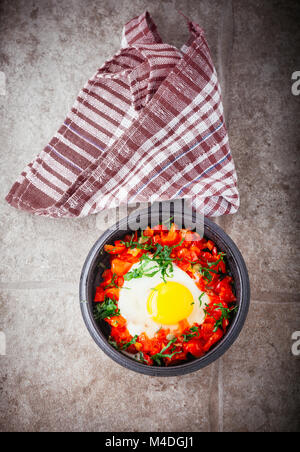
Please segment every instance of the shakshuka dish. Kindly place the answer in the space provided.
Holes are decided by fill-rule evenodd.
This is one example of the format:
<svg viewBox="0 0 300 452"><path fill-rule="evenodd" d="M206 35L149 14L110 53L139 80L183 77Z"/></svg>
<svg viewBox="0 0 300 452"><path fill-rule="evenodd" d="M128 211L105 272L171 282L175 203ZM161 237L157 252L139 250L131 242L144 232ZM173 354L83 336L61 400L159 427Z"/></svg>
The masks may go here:
<svg viewBox="0 0 300 452"><path fill-rule="evenodd" d="M199 358L221 339L227 329L232 313L236 310L233 280L227 268L225 254L219 251L213 241L202 238L197 233L187 229L179 229L173 222L170 227L159 225L125 236L123 240L116 240L113 245L105 245L105 252L110 253L110 267L103 271L101 284L97 287L94 299L95 304L94 315L96 321L105 320L111 327L109 342L118 350L147 365L165 366L183 362L193 357Z"/></svg>

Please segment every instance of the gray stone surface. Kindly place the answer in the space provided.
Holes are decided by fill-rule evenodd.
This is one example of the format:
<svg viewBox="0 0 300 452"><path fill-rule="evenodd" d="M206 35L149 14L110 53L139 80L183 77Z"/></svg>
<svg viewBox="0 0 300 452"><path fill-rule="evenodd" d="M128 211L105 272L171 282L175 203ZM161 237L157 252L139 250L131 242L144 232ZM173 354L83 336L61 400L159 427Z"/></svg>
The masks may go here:
<svg viewBox="0 0 300 452"><path fill-rule="evenodd" d="M300 430L299 402L300 380L300 357L294 357L291 352L291 331L299 330L300 316L300 303L272 303L261 301L253 301L246 324L238 340L223 357L223 368L224 402L223 415L225 431L255 431L270 432L279 431L296 432Z"/></svg>
<svg viewBox="0 0 300 452"><path fill-rule="evenodd" d="M300 97L291 95L291 74L300 68L297 2L247 1L169 1L115 0L82 2L78 0L7 1L0 2L0 68L6 79L5 95L1 84L0 95L1 176L0 197L1 264L0 269L0 332L5 333L7 345L6 356L0 356L0 431L7 431L110 431L113 425L115 431L236 431L299 431L300 405L300 360L291 353L291 333L300 331L299 276L296 262L299 255L299 233L297 229L299 206L299 117ZM184 20L176 8L204 27L221 83L232 151L238 171L242 207L236 215L216 220L240 247L249 269L253 301L246 325L237 341L221 360L194 374L169 379L151 378L132 373L114 363L99 350L90 337L82 321L77 296L80 271L89 249L105 227L105 216L111 212L79 220L53 220L31 216L13 209L5 203L4 197L22 168L42 149L64 118L81 86L98 67L119 48L122 24L147 8L153 16L164 39L179 47L188 38Z"/></svg>
<svg viewBox="0 0 300 452"><path fill-rule="evenodd" d="M202 371L200 384L198 373L179 378L154 378L138 375L121 367L101 352L92 341L82 321L77 295L77 284L67 287L54 287L46 290L41 288L11 291L3 290L1 296L1 327L9 325L7 332L7 357L1 357L0 382L1 392L0 415L0 425L3 430L24 431L65 431L75 430L80 431L111 431L159 431L207 431L210 427L210 394L215 386L213 365Z"/></svg>
<svg viewBox="0 0 300 452"><path fill-rule="evenodd" d="M242 2L234 2L234 22L235 26L230 83L228 89L230 93L230 105L228 118L230 141L238 173L241 204L238 214L232 217L229 216L223 221L227 231L237 243L247 259L254 297L272 300L274 291L282 301L296 300L299 289L299 267L296 260L299 255L299 184L300 96L293 96L291 92L291 75L300 65L300 37L297 31L296 10L296 2L283 2L275 14L272 2L249 2L247 8L242 8Z"/></svg>

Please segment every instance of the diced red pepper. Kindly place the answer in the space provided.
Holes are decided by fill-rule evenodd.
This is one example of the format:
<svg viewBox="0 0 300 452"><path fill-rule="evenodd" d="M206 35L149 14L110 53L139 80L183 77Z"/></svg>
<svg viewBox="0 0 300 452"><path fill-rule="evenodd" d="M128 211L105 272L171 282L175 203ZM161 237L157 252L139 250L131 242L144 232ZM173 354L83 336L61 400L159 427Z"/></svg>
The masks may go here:
<svg viewBox="0 0 300 452"><path fill-rule="evenodd" d="M174 223L173 223L167 235L162 235L161 240L161 244L167 246L172 246L180 242L180 236L176 229L176 227Z"/></svg>
<svg viewBox="0 0 300 452"><path fill-rule="evenodd" d="M178 245L184 237L185 239L180 245L173 248L170 256L176 265L186 272L192 278L196 277L192 270L191 263L196 262L204 267L213 269L210 282L198 273L195 283L201 290L205 291L210 300L209 304L205 306L206 316L204 321L200 326L197 335L186 342L182 334L189 334L191 325L186 320L179 322L178 329L174 333L176 339L164 353L173 356L162 358L167 366L187 359L188 353L198 358L208 351L213 345L221 339L229 324L229 319L222 318L222 326L216 330L216 322L222 317L222 312L216 305L222 304L227 309L235 299L232 284L232 277L226 275L226 265L212 240L207 240L196 233L186 229L180 229L173 223L169 229L164 225L158 225L153 228L147 227L143 232L143 236L148 237L147 244L154 244L154 251L156 245L169 246ZM119 297L120 289L124 284L124 276L131 268L133 264L138 262L143 254L149 252L145 249L128 248L119 240L112 245L106 245L105 249L110 255L111 269L103 271L103 281L96 290L95 298L96 302L104 301L105 297L113 298L117 304ZM150 339L144 332L140 335L137 341L126 349L130 353L141 352L146 364L151 365L155 364L152 356L161 352L170 341L167 338L170 333L169 329L162 328ZM129 333L126 320L119 314L105 319L111 326L111 335L120 347L131 341L132 337ZM124 236L124 242L138 242L138 235L136 230L134 234ZM210 251L203 251L206 247ZM217 265L213 264L218 261Z"/></svg>
<svg viewBox="0 0 300 452"><path fill-rule="evenodd" d="M118 276L117 279L116 283L118 287L122 287L124 284L124 277L122 276Z"/></svg>
<svg viewBox="0 0 300 452"><path fill-rule="evenodd" d="M154 230L152 229L148 226L143 232L143 235L147 237L152 237L154 234Z"/></svg>
<svg viewBox="0 0 300 452"><path fill-rule="evenodd" d="M206 343L205 343L203 347L203 351L206 352L217 342L221 339L223 335L223 332L219 327L218 330L210 336Z"/></svg>
<svg viewBox="0 0 300 452"><path fill-rule="evenodd" d="M105 293L103 288L102 287L98 287L97 286L95 295L94 300L96 302L103 302L105 298Z"/></svg>
<svg viewBox="0 0 300 452"><path fill-rule="evenodd" d="M115 287L111 287L106 289L105 290L105 296L114 300L118 300L119 299L119 295L120 289Z"/></svg>
<svg viewBox="0 0 300 452"><path fill-rule="evenodd" d="M107 283L106 284L106 285L111 283L113 275L112 271L110 269L106 269L106 271L105 269L102 275L103 282Z"/></svg>
<svg viewBox="0 0 300 452"><path fill-rule="evenodd" d="M213 250L214 246L215 246L213 242L210 240L208 240L206 244L206 246L210 251Z"/></svg>
<svg viewBox="0 0 300 452"><path fill-rule="evenodd" d="M122 241L117 241L116 240L115 245L105 245L104 248L105 251L111 254L119 254L123 252L126 248L126 247L124 244L120 243Z"/></svg>
<svg viewBox="0 0 300 452"><path fill-rule="evenodd" d="M186 343L184 343L183 347L185 352L187 353L191 353L193 356L198 358L199 357L203 355L203 349L201 345L201 342L197 339L192 339Z"/></svg>
<svg viewBox="0 0 300 452"><path fill-rule="evenodd" d="M114 316L110 317L107 319L107 323L108 323L112 326L116 328L121 328L125 327L127 322L126 322L125 318L120 315L121 316Z"/></svg>
<svg viewBox="0 0 300 452"><path fill-rule="evenodd" d="M111 268L112 272L118 276L122 276L126 274L130 269L132 267L132 263L131 262L127 262L123 260L116 258L114 258L111 263Z"/></svg>

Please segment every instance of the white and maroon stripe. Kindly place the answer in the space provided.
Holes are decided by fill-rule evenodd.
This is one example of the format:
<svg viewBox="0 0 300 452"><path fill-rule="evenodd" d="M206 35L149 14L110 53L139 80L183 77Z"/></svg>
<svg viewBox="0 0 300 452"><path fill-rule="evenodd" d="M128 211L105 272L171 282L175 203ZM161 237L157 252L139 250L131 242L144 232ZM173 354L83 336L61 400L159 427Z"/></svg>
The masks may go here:
<svg viewBox="0 0 300 452"><path fill-rule="evenodd" d="M230 153L224 120L219 85L208 47L200 27L192 23L188 23L193 36L181 51L161 41L151 18L147 12L125 24L121 50L101 67L80 92L74 106L58 132L37 158L27 166L12 188L6 200L14 206L40 215L57 216L83 216L106 207L112 207L129 200L143 201L173 198L177 196L188 198L208 215L216 215L235 212L239 203L234 165Z"/></svg>

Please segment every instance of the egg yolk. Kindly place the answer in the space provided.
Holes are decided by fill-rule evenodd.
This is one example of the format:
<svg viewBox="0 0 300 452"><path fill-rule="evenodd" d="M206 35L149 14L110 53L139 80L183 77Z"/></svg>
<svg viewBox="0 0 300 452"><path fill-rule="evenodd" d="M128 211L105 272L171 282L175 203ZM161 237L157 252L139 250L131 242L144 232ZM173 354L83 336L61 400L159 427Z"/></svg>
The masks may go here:
<svg viewBox="0 0 300 452"><path fill-rule="evenodd" d="M191 292L183 285L179 283L171 281L167 281L159 284L153 289L151 291L147 301L147 310L153 320L158 323L169 325L175 324L182 320L187 318L192 313L194 301Z"/></svg>

